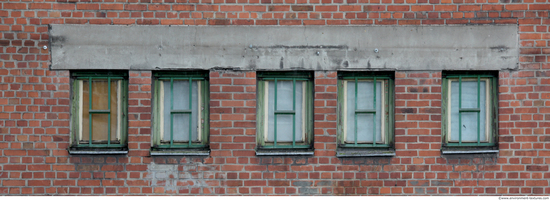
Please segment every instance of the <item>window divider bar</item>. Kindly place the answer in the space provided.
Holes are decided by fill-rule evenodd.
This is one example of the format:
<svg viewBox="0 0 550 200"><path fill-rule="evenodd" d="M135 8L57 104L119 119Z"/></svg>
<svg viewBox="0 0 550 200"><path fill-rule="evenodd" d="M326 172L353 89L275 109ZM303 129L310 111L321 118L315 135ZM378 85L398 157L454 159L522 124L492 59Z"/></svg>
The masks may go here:
<svg viewBox="0 0 550 200"><path fill-rule="evenodd" d="M170 142L169 147L171 148L173 145L173 115L171 112L170 117ZM170 78L170 111L174 110L173 109L173 78Z"/></svg>
<svg viewBox="0 0 550 200"><path fill-rule="evenodd" d="M192 127L193 129L192 122L192 114L193 113L189 114L189 126L188 135L189 140L188 142L190 147L192 143ZM189 102L188 104L189 110L193 111L192 110L192 80L193 79L189 78L189 92L188 94L189 98Z"/></svg>
<svg viewBox="0 0 550 200"><path fill-rule="evenodd" d="M109 112L108 117L108 131L107 146L110 146L111 142L111 116L110 112L111 108L111 77L109 77L107 78L108 86L108 108Z"/></svg>
<svg viewBox="0 0 550 200"><path fill-rule="evenodd" d="M292 110L282 110L278 111L274 111L274 114L295 114L296 112Z"/></svg>
<svg viewBox="0 0 550 200"><path fill-rule="evenodd" d="M358 136L357 129L357 112L355 112L354 119L354 145L357 145L358 141L357 134ZM358 100L358 79L359 78L355 77L355 105L354 110L358 111L357 110Z"/></svg>
<svg viewBox="0 0 550 200"><path fill-rule="evenodd" d="M108 114L111 112L108 110L89 110L89 113L94 114Z"/></svg>
<svg viewBox="0 0 550 200"><path fill-rule="evenodd" d="M297 110L296 109L295 106L296 108L296 79L293 79L293 111ZM292 138L293 136L292 143L292 147L294 147L296 142L295 139L295 119L296 115L293 115L293 125Z"/></svg>
<svg viewBox="0 0 550 200"><path fill-rule="evenodd" d="M277 82L278 78L275 78L274 81L274 110L277 111ZM277 146L277 115L274 114L274 146Z"/></svg>
<svg viewBox="0 0 550 200"><path fill-rule="evenodd" d="M460 78L458 79L463 78L479 78L477 77L484 78L492 78L495 76L489 75L449 75L444 78Z"/></svg>
<svg viewBox="0 0 550 200"><path fill-rule="evenodd" d="M161 80L190 80L188 79L195 80L203 80L206 78L197 78L181 77L164 77L160 78L157 79Z"/></svg>
<svg viewBox="0 0 550 200"><path fill-rule="evenodd" d="M308 78L271 78L265 77L267 78L261 78L261 80L293 80L304 81L311 80Z"/></svg>
<svg viewBox="0 0 550 200"><path fill-rule="evenodd" d="M193 112L190 110L173 110L169 113L178 114L189 114Z"/></svg>
<svg viewBox="0 0 550 200"><path fill-rule="evenodd" d="M376 113L376 110L369 109L366 109L362 110L356 110L355 113Z"/></svg>
<svg viewBox="0 0 550 200"><path fill-rule="evenodd" d="M173 146L167 145L158 145L159 148L200 148L206 146L202 144L193 144L189 145L189 144L176 143L176 144L171 145Z"/></svg>
<svg viewBox="0 0 550 200"><path fill-rule="evenodd" d="M460 111L462 109L461 104L462 106L462 101L461 103L462 97L462 76L459 76L459 109ZM463 144L462 143L462 113L459 111L459 141L459 145Z"/></svg>
<svg viewBox="0 0 550 200"><path fill-rule="evenodd" d="M95 79L107 79L109 78L113 80L122 80L125 78L121 77L116 77L108 76L104 76L102 77L93 77ZM82 80L91 79L92 77L78 77L75 79L80 80Z"/></svg>
<svg viewBox="0 0 550 200"><path fill-rule="evenodd" d="M373 146L377 145L376 144L376 112L374 112L373 117ZM376 77L374 77L373 82L373 110L376 110Z"/></svg>
<svg viewBox="0 0 550 200"><path fill-rule="evenodd" d="M93 132L92 125L92 114L90 111L89 114L89 147L92 147L92 130ZM92 110L92 77L88 77L89 82L89 109L88 111Z"/></svg>
<svg viewBox="0 0 550 200"><path fill-rule="evenodd" d="M310 80L310 78L304 77L297 77L289 76L285 75L284 78L280 77L258 77L262 80L267 81L272 81L276 79L278 80L289 81L294 80L301 81L305 81Z"/></svg>
<svg viewBox="0 0 550 200"><path fill-rule="evenodd" d="M480 103L480 77L478 74L477 79L477 108L481 110ZM480 141L480 112L477 112L477 142L479 145Z"/></svg>
<svg viewBox="0 0 550 200"><path fill-rule="evenodd" d="M479 143L479 144L475 142L473 143L458 144L454 143L448 143L447 146L493 146L496 144L494 143Z"/></svg>
<svg viewBox="0 0 550 200"><path fill-rule="evenodd" d="M380 79L390 79L390 77L376 76L354 76L352 77L342 77L343 80L348 80L363 79L375 79L373 78Z"/></svg>
<svg viewBox="0 0 550 200"><path fill-rule="evenodd" d="M458 110L460 111L458 112L478 112L482 111L478 108L463 108Z"/></svg>
<svg viewBox="0 0 550 200"><path fill-rule="evenodd" d="M264 148L273 148L271 149L278 148L291 148L294 146L290 145L288 145L282 144L284 145L280 145L266 146L261 147ZM297 144L299 145L295 145L294 148L306 148L311 146L308 145L303 145Z"/></svg>

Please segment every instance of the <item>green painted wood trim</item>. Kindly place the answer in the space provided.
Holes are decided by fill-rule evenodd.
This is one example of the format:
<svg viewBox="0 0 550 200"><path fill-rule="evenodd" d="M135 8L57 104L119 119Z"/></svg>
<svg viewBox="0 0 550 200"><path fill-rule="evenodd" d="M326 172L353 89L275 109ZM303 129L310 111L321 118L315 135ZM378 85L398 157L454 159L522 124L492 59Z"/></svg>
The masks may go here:
<svg viewBox="0 0 550 200"><path fill-rule="evenodd" d="M71 118L72 122L71 138L71 147L82 148L96 148L100 149L111 148L119 148L127 146L127 132L128 122L127 118L128 108L128 78L127 80L128 72L112 71L107 71L89 72L79 71L77 72L72 72L70 77L73 77L72 86ZM110 140L109 133L108 135L109 139L106 144L99 144L95 143L81 144L79 142L80 140L78 132L80 127L79 120L80 114L78 111L79 102L81 101L80 94L81 93L78 80L91 80L89 79L97 80L95 79L117 80L121 80L121 100L121 126L120 144L112 144ZM101 114L110 113L110 109L108 112L104 110L92 110L90 105L90 114ZM110 100L110 92L109 94L109 102Z"/></svg>
<svg viewBox="0 0 550 200"><path fill-rule="evenodd" d="M79 120L80 112L79 113L80 91L78 81L74 80L72 82L72 92L71 113L71 120L72 124L71 129L71 145L69 146L75 146L79 144L78 131L80 128Z"/></svg>
<svg viewBox="0 0 550 200"><path fill-rule="evenodd" d="M183 148L203 148L207 146L204 144L197 143L193 143L190 145L186 142L184 143L175 143L171 145L169 144L164 144L156 145L155 148L162 149Z"/></svg>
<svg viewBox="0 0 550 200"><path fill-rule="evenodd" d="M160 86L161 82L157 79L156 79L152 82L154 83L153 88L154 89L153 94L153 104L151 105L154 105L152 109L153 113L153 128L152 139L153 143L152 147L154 147L159 144L160 144L160 107L161 103L159 98L160 96Z"/></svg>
<svg viewBox="0 0 550 200"><path fill-rule="evenodd" d="M344 101L345 103L346 99L344 96L344 82L346 82L339 78L337 81L337 132L337 144L342 145L340 144L345 144L344 131L344 125L342 124L346 123L343 121L344 117Z"/></svg>
<svg viewBox="0 0 550 200"><path fill-rule="evenodd" d="M277 72L265 72L259 71L258 70L257 75L258 80L269 79L277 78L281 80L286 79L295 79L293 78L300 79L310 80L314 77L312 72L297 71Z"/></svg>
<svg viewBox="0 0 550 200"><path fill-rule="evenodd" d="M385 144L381 144L375 143L377 144L369 143L360 143L356 144L341 144L340 147L351 148L360 148L371 147L382 148L386 148L391 147L390 144L384 143Z"/></svg>
<svg viewBox="0 0 550 200"><path fill-rule="evenodd" d="M101 78L105 77L118 78L123 78L128 77L128 72L126 71L109 71L99 70L97 71L75 71L71 72L71 76L79 78L80 77L86 77Z"/></svg>
<svg viewBox="0 0 550 200"><path fill-rule="evenodd" d="M127 79L126 79L121 82L121 93L122 91L121 98L121 106L122 114L121 121L122 119L121 126L121 136L120 141L121 139L121 144L127 144L128 132L128 84L129 84Z"/></svg>
<svg viewBox="0 0 550 200"><path fill-rule="evenodd" d="M171 72L156 72L152 75L155 77L154 83L153 100L153 134L152 143L153 141L152 149L185 149L198 148L203 149L208 147L210 135L209 120L209 109L210 97L208 75L209 77L208 71L195 71L175 72L169 71ZM191 141L180 143L171 141L171 145L162 143L160 135L160 117L161 119L160 107L163 102L160 102L160 84L162 84L162 80L166 81L173 80L191 80L196 82L201 85L201 90L197 92L201 97L201 102L202 106L199 110L201 117L197 123L202 124L201 133L201 143L194 143ZM188 113L191 111L189 110L174 110L170 113Z"/></svg>
<svg viewBox="0 0 550 200"><path fill-rule="evenodd" d="M306 97L305 105L302 106L306 106L306 114L305 118L306 122L305 121L306 129L305 127L306 132L305 136L306 138L305 140L310 147L313 145L314 129L314 84L312 80L306 82Z"/></svg>
<svg viewBox="0 0 550 200"><path fill-rule="evenodd" d="M488 138L490 138L489 142L495 144L495 146L498 145L498 109L499 104L498 95L498 76L497 76L490 79L491 84L490 87L492 98L491 96L492 103L489 115L490 116L490 120L488 120L493 122L490 125L489 130L491 131L492 135L493 136Z"/></svg>
<svg viewBox="0 0 550 200"><path fill-rule="evenodd" d="M152 75L156 78L160 79L169 78L167 79L174 78L186 78L184 79L193 78L193 79L196 78L208 79L209 75L209 71L201 70L199 71L164 71L156 72Z"/></svg>
<svg viewBox="0 0 550 200"><path fill-rule="evenodd" d="M311 148L313 141L313 89L313 83L312 78L313 76L311 72L258 72L257 91L257 111L256 120L257 134L256 141L258 145L258 150L263 148L267 149L290 148L298 149L307 148ZM266 112L264 103L267 98L265 94L266 81L276 80L288 80L297 81L295 80L305 81L306 86L305 95L305 117L305 144L301 144L294 141L294 145L266 144L264 136L264 130L267 123L264 118ZM278 111L278 114L295 114L290 111Z"/></svg>
<svg viewBox="0 0 550 200"><path fill-rule="evenodd" d="M479 147L496 146L498 143L498 79L494 72L471 72L467 72L447 73L443 72L442 77L442 114L441 118L442 122L442 148L449 147ZM487 113L490 118L487 124L489 131L488 142L449 142L448 139L450 121L447 116L450 111L448 107L450 99L448 97L450 90L449 79L474 78L479 78L488 78L489 89L490 95L490 108ZM459 112L480 112L479 108L475 109L468 109L462 108Z"/></svg>
<svg viewBox="0 0 550 200"><path fill-rule="evenodd" d="M337 113L338 117L337 124L337 142L340 147L347 148L364 148L368 147L387 148L394 146L394 114L395 116L394 107L395 98L394 91L394 81L392 75L385 72L379 76L375 76L372 72L365 72L359 76L355 77L353 73L344 73L340 72L338 75L337 90ZM355 144L349 144L345 143L344 132L344 120L343 122L344 114L344 103L346 100L343 89L345 80L375 80L386 80L386 87L382 89L385 94L384 97L384 105L385 113L384 113L385 122L383 125L385 130L384 134L386 139L384 144L373 143L367 144L363 144L359 143ZM355 112L366 113L372 113L373 110L358 110Z"/></svg>
<svg viewBox="0 0 550 200"><path fill-rule="evenodd" d="M210 92L209 87L209 83L208 79L205 79L202 83L202 91L200 91L203 98L201 99L203 100L202 105L201 118L198 123L202 123L202 140L201 140L203 145L208 146L209 142L210 134L209 122L210 122L209 114L210 96L209 97Z"/></svg>
<svg viewBox="0 0 550 200"><path fill-rule="evenodd" d="M441 88L442 94L442 100L441 104L442 116L441 115L442 127L441 132L442 144L447 144L448 138L448 129L450 125L450 122L447 116L449 113L448 107L450 99L448 97L449 88L448 83L449 82L447 78L442 78L442 90Z"/></svg>
<svg viewBox="0 0 550 200"><path fill-rule="evenodd" d="M299 145L297 144L293 146L292 144L288 145L273 145L265 146L261 147L264 149L268 149L287 148L292 149L297 148L307 148L311 147L311 146L307 144L305 145Z"/></svg>
<svg viewBox="0 0 550 200"><path fill-rule="evenodd" d="M395 86L394 79L389 79L388 81L388 85L386 99L387 104L386 105L387 110L386 108L387 114L386 112L387 121L386 119L387 135L387 140L386 144L388 144L388 146L393 147L394 145L395 134L394 136L395 128L394 123L395 109Z"/></svg>
<svg viewBox="0 0 550 200"><path fill-rule="evenodd" d="M266 124L264 118L266 110L264 109L265 105L265 98L266 100L265 93L265 81L257 81L257 108L256 106L257 112L256 118L257 128L257 138L256 136L258 146L264 146L265 144L264 135L264 131Z"/></svg>
<svg viewBox="0 0 550 200"><path fill-rule="evenodd" d="M485 143L469 142L463 142L460 144L457 142L451 142L453 143L449 142L451 143L447 143L447 146L451 146L466 147L473 146L471 147L480 146L493 146L496 144L494 143Z"/></svg>

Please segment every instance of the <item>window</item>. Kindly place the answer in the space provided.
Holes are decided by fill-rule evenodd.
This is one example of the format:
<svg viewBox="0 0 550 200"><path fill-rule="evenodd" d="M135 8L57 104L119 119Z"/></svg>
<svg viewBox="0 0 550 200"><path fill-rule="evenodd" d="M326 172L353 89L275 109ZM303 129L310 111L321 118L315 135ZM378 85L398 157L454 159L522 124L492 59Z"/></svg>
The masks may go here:
<svg viewBox="0 0 550 200"><path fill-rule="evenodd" d="M312 139L313 105L312 92L313 86L311 73L297 72L280 72L274 73L262 72L258 72L258 82L257 89L258 93L257 110L257 137L259 148L275 148L279 149L290 148L310 148Z"/></svg>
<svg viewBox="0 0 550 200"><path fill-rule="evenodd" d="M393 140L393 125L394 103L393 91L394 87L393 78L393 72L339 72L338 89L338 143L340 148L387 148L391 147Z"/></svg>
<svg viewBox="0 0 550 200"><path fill-rule="evenodd" d="M154 122L153 149L175 149L206 148L208 143L209 135L208 117L209 93L208 72L161 72L155 73L154 104Z"/></svg>
<svg viewBox="0 0 550 200"><path fill-rule="evenodd" d="M475 74L469 73L443 73L442 95L442 128L444 144L443 147L480 147L495 146L497 133L497 81L496 76L490 73L479 73Z"/></svg>
<svg viewBox="0 0 550 200"><path fill-rule="evenodd" d="M127 72L72 72L73 81L72 90L72 120L71 141L73 150L86 148L107 149L119 149L126 146L126 140L127 122L126 118L127 108L126 104L127 100Z"/></svg>

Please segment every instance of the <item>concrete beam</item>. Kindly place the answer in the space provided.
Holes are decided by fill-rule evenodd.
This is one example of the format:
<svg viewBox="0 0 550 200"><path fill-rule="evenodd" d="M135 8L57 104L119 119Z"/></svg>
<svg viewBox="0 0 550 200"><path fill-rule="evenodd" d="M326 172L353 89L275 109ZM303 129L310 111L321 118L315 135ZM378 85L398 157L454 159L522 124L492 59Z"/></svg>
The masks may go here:
<svg viewBox="0 0 550 200"><path fill-rule="evenodd" d="M120 69L143 70L232 68L238 70L356 70L361 69L384 70L490 70L517 69L519 51L517 25L449 26L269 26L171 26L62 25L51 25L50 40L52 59L51 69Z"/></svg>

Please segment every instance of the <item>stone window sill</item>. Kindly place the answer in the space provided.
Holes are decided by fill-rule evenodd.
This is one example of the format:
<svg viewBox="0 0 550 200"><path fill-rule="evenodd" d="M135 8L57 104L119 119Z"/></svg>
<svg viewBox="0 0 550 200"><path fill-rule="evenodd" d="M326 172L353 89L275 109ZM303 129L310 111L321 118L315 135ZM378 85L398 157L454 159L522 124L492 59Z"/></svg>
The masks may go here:
<svg viewBox="0 0 550 200"><path fill-rule="evenodd" d="M314 153L313 149L258 149L256 152L256 156L312 156L315 154Z"/></svg>
<svg viewBox="0 0 550 200"><path fill-rule="evenodd" d="M385 149L381 150L371 149L338 149L336 155L336 157L391 157L396 155L394 150Z"/></svg>
<svg viewBox="0 0 550 200"><path fill-rule="evenodd" d="M123 155L128 154L128 150L127 148L123 148L107 149L108 148L103 149L99 148L95 149L87 148L71 148L67 151L69 151L69 154L74 155Z"/></svg>
<svg viewBox="0 0 550 200"><path fill-rule="evenodd" d="M188 149L153 149L150 151L150 155L153 156L209 156L210 154L210 150L206 150Z"/></svg>
<svg viewBox="0 0 550 200"><path fill-rule="evenodd" d="M443 155L463 154L498 154L499 152L499 150L486 149L486 150L473 149L469 150L461 149L444 149L441 151Z"/></svg>

